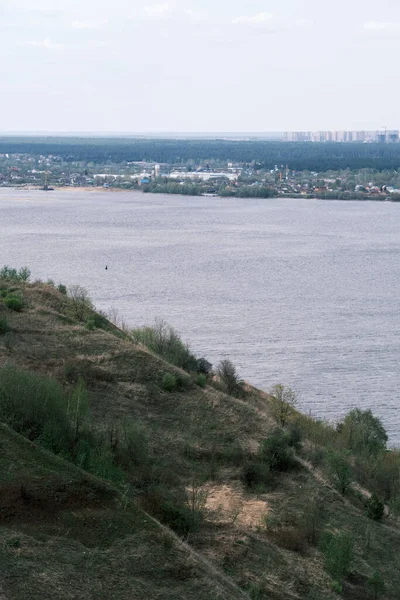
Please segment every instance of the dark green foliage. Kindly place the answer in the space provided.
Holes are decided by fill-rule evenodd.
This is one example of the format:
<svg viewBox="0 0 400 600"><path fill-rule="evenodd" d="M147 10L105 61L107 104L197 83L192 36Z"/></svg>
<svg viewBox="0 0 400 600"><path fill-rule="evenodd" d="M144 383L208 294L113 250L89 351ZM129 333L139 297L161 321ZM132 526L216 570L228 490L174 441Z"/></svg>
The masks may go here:
<svg viewBox="0 0 400 600"><path fill-rule="evenodd" d="M68 291L66 286L62 284L59 284L57 287L58 290L61 294L66 295L67 295L67 291Z"/></svg>
<svg viewBox="0 0 400 600"><path fill-rule="evenodd" d="M176 532L178 535L185 536L198 530L201 524L204 513L205 496L200 492L194 489L194 496L178 487L173 489L164 483L156 482L151 484L147 490L142 494L141 501L141 505L144 509Z"/></svg>
<svg viewBox="0 0 400 600"><path fill-rule="evenodd" d="M203 357L202 357L197 360L197 364L196 369L197 373L206 375L207 376L211 374L212 372L212 364Z"/></svg>
<svg viewBox="0 0 400 600"><path fill-rule="evenodd" d="M226 392L231 395L241 395L242 391L241 383L242 383L237 373L236 368L230 360L226 359L221 361L217 367L217 374Z"/></svg>
<svg viewBox="0 0 400 600"><path fill-rule="evenodd" d="M273 479L273 475L268 465L264 462L260 460L250 460L243 465L241 474L241 478L244 484L250 489L267 489L271 484Z"/></svg>
<svg viewBox="0 0 400 600"><path fill-rule="evenodd" d="M96 329L96 327L95 320L91 318L86 320L85 325L86 329L87 329L90 331L92 331Z"/></svg>
<svg viewBox="0 0 400 600"><path fill-rule="evenodd" d="M293 451L290 444L290 436L285 432L279 429L273 431L271 435L260 444L259 453L258 452L260 458L271 470L278 471L285 471L293 467Z"/></svg>
<svg viewBox="0 0 400 600"><path fill-rule="evenodd" d="M162 378L162 388L167 391L171 392L177 389L178 386L177 377L169 373L165 373Z"/></svg>
<svg viewBox="0 0 400 600"><path fill-rule="evenodd" d="M20 369L9 364L0 369L0 421L4 422L17 432L32 440L42 440L49 449L58 452L68 446L72 431L66 412L66 398L62 389L55 381Z"/></svg>
<svg viewBox="0 0 400 600"><path fill-rule="evenodd" d="M377 571L375 571L372 577L368 581L368 587L370 591L372 599L377 600L384 595L385 591L385 583L383 577L381 573Z"/></svg>
<svg viewBox="0 0 400 600"><path fill-rule="evenodd" d="M0 279L12 281L19 281L26 282L30 279L31 273L30 269L27 267L23 267L18 270L14 268L11 268L6 265L0 271Z"/></svg>
<svg viewBox="0 0 400 600"><path fill-rule="evenodd" d="M276 165L287 164L294 170L325 171L331 170L372 168L380 170L387 169L398 169L400 162L400 149L398 144L327 143L317 144L309 142L299 143L285 143L278 141L252 140L193 140L163 139L99 138L95 140L74 138L67 139L38 137L3 137L0 141L0 153L31 154L36 156L53 154L61 157L67 163L82 161L102 164L110 160L114 162L135 161L151 161L170 164L183 163L190 160L197 162L213 160L250 163L255 160L261 166L271 169Z"/></svg>
<svg viewBox="0 0 400 600"><path fill-rule="evenodd" d="M204 388L206 387L207 383L207 377L203 374L201 373L197 375L196 379L196 383L199 387ZM0 332L1 330L1 321L0 323Z"/></svg>
<svg viewBox="0 0 400 600"><path fill-rule="evenodd" d="M384 427L380 419L373 415L371 410L362 411L356 408L349 412L342 423L338 424L337 428L346 447L355 452L359 453L376 454L386 449L388 437Z"/></svg>
<svg viewBox="0 0 400 600"><path fill-rule="evenodd" d="M287 432L289 437L289 444L293 447L295 451L299 451L301 449L303 436L303 432L300 425L296 422L294 422L289 424L287 428Z"/></svg>
<svg viewBox="0 0 400 600"><path fill-rule="evenodd" d="M365 505L366 509L366 513L369 518L376 521L380 521L384 516L385 508L384 504L379 498L376 494L372 494L372 496L366 500Z"/></svg>
<svg viewBox="0 0 400 600"><path fill-rule="evenodd" d="M158 320L153 327L146 326L132 330L132 336L135 341L144 345L153 352L172 364L187 371L197 371L198 364L198 360L195 355L191 352L189 346L182 341L175 329L163 321Z"/></svg>
<svg viewBox="0 0 400 600"><path fill-rule="evenodd" d="M348 459L348 457L346 454L337 452L332 452L329 456L328 460L332 479L335 486L341 494L345 494L348 490L350 486L352 479L352 473Z"/></svg>
<svg viewBox="0 0 400 600"><path fill-rule="evenodd" d="M3 301L6 306L11 310L18 312L22 311L23 305L23 301L21 297L14 295L10 295L10 294L5 297Z"/></svg>
<svg viewBox="0 0 400 600"><path fill-rule="evenodd" d="M340 583L348 574L353 560L354 552L354 539L347 533L343 533L334 534L330 532L326 532L321 538L319 547L324 556L324 565L326 570L332 577L336 581Z"/></svg>
<svg viewBox="0 0 400 600"><path fill-rule="evenodd" d="M6 317L0 317L0 335L3 334L7 333L9 330L9 326Z"/></svg>

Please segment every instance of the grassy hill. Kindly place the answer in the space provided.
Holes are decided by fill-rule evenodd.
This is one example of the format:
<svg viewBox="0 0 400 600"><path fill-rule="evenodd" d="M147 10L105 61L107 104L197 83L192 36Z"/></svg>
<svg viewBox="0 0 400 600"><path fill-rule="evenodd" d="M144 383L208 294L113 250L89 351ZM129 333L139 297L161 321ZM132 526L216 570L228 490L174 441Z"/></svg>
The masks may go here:
<svg viewBox="0 0 400 600"><path fill-rule="evenodd" d="M398 453L368 446L344 425L342 432L312 420L246 384L229 385L209 375L200 376L193 365L186 372L155 354L95 311L84 296L71 297L49 285L6 279L0 282L0 422L0 524L0 599L51 598L237 599L312 600L381 598L398 600L400 587L400 531L397 520L400 463ZM368 498L371 492L378 494L378 510Z"/></svg>

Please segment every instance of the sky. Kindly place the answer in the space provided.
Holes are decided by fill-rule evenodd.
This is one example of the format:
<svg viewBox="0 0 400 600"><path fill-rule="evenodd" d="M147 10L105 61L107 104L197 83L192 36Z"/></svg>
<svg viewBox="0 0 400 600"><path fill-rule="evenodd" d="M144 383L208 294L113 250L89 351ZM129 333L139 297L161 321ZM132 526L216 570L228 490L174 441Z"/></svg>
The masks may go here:
<svg viewBox="0 0 400 600"><path fill-rule="evenodd" d="M97 132L247 132L400 128L398 58L400 54L400 0L187 0L0 0L0 131Z"/></svg>

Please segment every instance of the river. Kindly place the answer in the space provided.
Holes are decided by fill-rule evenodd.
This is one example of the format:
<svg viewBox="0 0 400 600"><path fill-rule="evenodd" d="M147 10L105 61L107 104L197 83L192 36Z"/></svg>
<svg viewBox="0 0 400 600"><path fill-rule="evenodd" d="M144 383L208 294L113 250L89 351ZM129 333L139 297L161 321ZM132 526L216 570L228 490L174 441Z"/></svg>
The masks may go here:
<svg viewBox="0 0 400 600"><path fill-rule="evenodd" d="M85 286L99 309L116 308L131 326L151 323L157 316L176 327L195 352L216 364L221 358L231 358L243 378L266 390L279 381L297 390L300 408L319 418L338 419L353 407L370 408L384 421L392 444L400 445L400 204L391 203L276 199L233 199L144 194L140 192L30 191L0 189L0 265L29 266L35 278Z"/></svg>

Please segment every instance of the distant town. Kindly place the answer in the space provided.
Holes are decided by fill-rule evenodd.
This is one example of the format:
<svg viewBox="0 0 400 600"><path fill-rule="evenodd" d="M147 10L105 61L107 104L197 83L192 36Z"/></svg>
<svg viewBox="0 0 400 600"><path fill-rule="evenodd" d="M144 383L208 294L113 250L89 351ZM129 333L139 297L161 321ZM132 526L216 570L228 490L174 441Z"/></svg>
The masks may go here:
<svg viewBox="0 0 400 600"><path fill-rule="evenodd" d="M344 143L352 143L356 142L361 143L400 143L400 134L399 130L389 130L385 128L383 130L377 131L341 131L293 132L285 132L283 135L283 141L288 142L302 142L325 143L329 142Z"/></svg>
<svg viewBox="0 0 400 600"><path fill-rule="evenodd" d="M281 142L246 142L161 140L91 139L86 140L51 138L41 140L24 138L20 140L0 138L0 187L7 188L54 190L81 188L111 190L140 190L145 193L184 194L190 196L212 196L254 198L289 197L349 200L400 200L400 145L375 143L367 144L288 144Z"/></svg>

